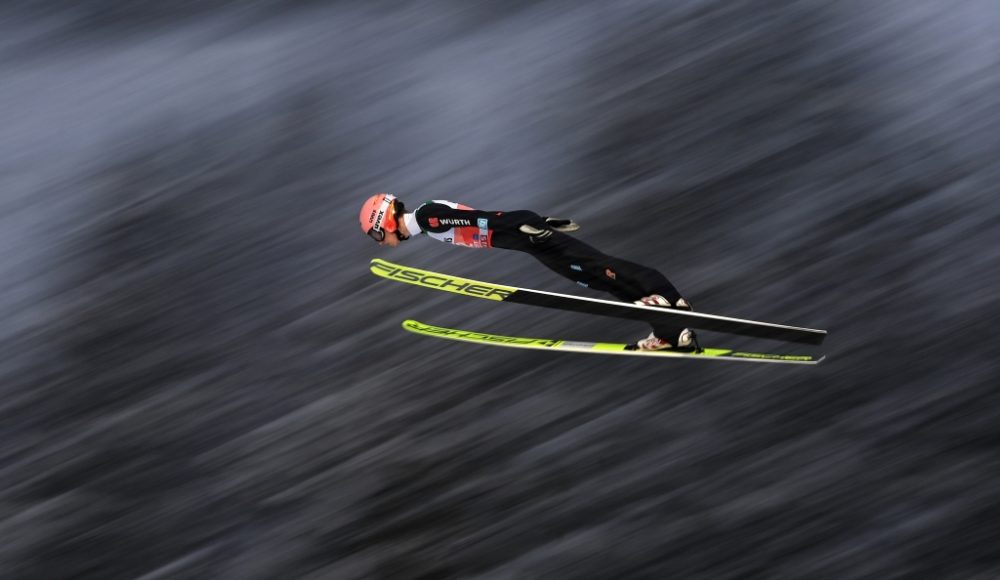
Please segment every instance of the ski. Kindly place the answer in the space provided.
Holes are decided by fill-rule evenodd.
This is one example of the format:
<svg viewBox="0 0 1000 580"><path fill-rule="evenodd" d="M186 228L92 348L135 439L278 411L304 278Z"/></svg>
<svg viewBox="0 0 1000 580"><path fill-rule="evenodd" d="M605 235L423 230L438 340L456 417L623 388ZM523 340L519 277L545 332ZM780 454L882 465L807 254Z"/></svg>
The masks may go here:
<svg viewBox="0 0 1000 580"><path fill-rule="evenodd" d="M707 348L699 352L676 352L668 350L652 351L626 350L627 344L595 342L587 342L507 336L435 326L410 319L401 323L404 329L417 334L439 338L473 343L482 345L565 352L612 355L641 356L657 358L689 359L807 365L815 365L826 358L801 355L747 352L713 348Z"/></svg>
<svg viewBox="0 0 1000 580"><path fill-rule="evenodd" d="M522 288L479 281L405 266L374 258L369 265L373 274L391 280L487 300L530 305L646 322L661 321L666 317L682 318L684 326L710 331L767 339L814 345L820 345L826 337L827 331L722 316L705 313L652 307L599 299Z"/></svg>

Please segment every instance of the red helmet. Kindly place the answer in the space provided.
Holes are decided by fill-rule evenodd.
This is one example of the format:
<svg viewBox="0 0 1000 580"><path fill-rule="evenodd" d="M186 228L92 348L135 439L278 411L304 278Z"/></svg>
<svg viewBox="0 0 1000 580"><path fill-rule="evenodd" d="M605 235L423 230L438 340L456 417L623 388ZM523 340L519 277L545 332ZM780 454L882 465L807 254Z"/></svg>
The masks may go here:
<svg viewBox="0 0 1000 580"><path fill-rule="evenodd" d="M359 217L362 230L375 240L380 242L384 240L386 232L398 232L398 223L396 213L396 197L387 193L379 193L368 198L362 206Z"/></svg>

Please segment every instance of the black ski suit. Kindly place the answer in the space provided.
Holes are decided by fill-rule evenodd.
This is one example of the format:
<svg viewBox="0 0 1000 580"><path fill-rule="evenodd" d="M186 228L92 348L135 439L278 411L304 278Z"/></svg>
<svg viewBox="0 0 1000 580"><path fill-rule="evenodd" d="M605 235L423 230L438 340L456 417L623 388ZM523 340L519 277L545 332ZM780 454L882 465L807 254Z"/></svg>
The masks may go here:
<svg viewBox="0 0 1000 580"><path fill-rule="evenodd" d="M444 242L473 247L493 247L520 251L530 254L551 270L583 286L608 293L621 301L632 302L653 294L661 295L674 305L682 296L666 277L655 269L605 254L593 247L565 233L553 230L543 217L532 211L522 210L505 212L476 210L450 201L436 200L423 204L405 218L411 234L419 233L413 225L419 226L419 232ZM652 325L656 336L674 343L683 327L665 322ZM525 225L541 230L541 234L529 235L519 228Z"/></svg>

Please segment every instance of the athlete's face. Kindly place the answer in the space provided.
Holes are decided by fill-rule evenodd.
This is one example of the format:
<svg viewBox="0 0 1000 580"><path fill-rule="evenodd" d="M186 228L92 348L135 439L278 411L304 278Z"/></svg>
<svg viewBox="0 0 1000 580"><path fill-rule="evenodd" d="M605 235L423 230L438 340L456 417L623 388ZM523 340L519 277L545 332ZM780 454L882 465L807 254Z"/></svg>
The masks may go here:
<svg viewBox="0 0 1000 580"><path fill-rule="evenodd" d="M383 240L379 244L383 246L396 247L402 241L406 239L411 235L406 225L405 220L400 217L397 221L397 230L392 232L387 232Z"/></svg>
<svg viewBox="0 0 1000 580"><path fill-rule="evenodd" d="M399 233L394 231L395 232L387 232L384 239L378 244L381 246L396 247L400 242Z"/></svg>

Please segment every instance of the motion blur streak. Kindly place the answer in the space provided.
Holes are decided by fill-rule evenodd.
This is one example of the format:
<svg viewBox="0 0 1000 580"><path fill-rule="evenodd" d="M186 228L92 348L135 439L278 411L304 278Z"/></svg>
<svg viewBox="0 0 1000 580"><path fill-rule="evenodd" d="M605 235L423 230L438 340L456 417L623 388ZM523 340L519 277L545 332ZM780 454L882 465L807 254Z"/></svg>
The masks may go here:
<svg viewBox="0 0 1000 580"><path fill-rule="evenodd" d="M1000 317L1000 65L997 47L1000 13L995 0L540 1L287 2L52 0L0 7L0 349L0 575L4 578L573 578L1000 578L1000 398L996 330ZM448 198L483 209L527 209L577 220L581 238L609 253L659 267L704 312L830 329L824 365L806 369L598 358L448 344L400 331L404 318L498 334L622 342L646 336L643 324L447 296L381 281L366 272L371 257L515 286L581 293L523 255L458 249L416 238L389 252L357 231L357 208L375 191L393 191L412 207L425 199ZM759 349L767 344L705 333L703 345Z"/></svg>

